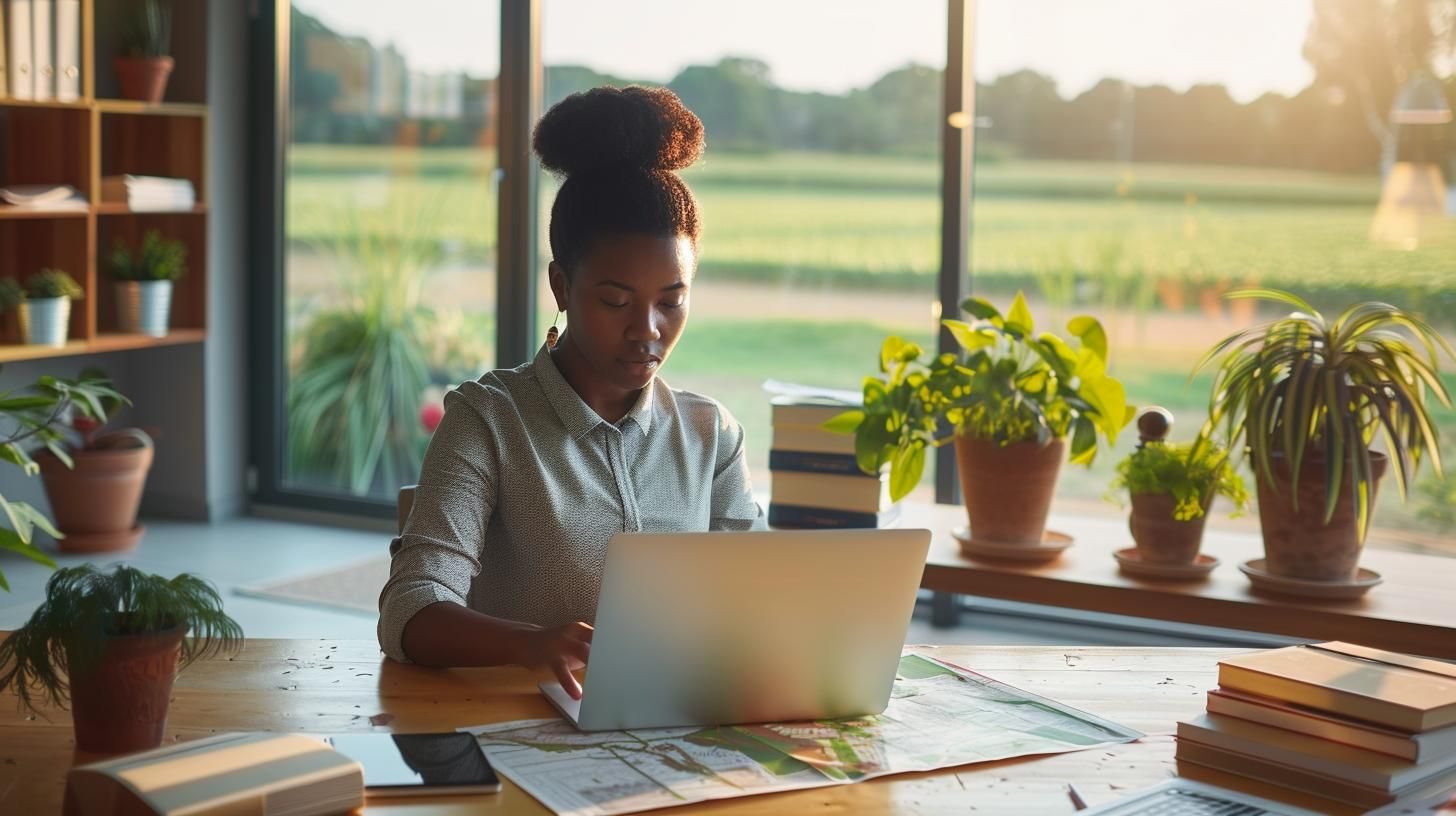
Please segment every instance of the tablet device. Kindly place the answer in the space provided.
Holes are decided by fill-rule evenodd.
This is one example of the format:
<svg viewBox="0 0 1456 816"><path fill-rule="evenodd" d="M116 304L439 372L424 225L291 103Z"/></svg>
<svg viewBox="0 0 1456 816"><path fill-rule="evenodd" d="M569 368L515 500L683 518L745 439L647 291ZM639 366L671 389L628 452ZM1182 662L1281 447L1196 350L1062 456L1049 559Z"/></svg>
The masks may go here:
<svg viewBox="0 0 1456 816"><path fill-rule="evenodd" d="M411 734L368 733L335 735L326 740L335 750L356 761L363 767L366 796L400 796L492 793L500 790L500 783L473 734L456 732Z"/></svg>

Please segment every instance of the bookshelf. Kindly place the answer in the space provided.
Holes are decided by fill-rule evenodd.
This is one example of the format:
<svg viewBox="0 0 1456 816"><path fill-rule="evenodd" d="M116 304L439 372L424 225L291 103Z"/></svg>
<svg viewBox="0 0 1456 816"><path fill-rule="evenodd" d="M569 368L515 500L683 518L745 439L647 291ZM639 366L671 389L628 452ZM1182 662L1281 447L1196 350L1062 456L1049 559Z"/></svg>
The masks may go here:
<svg viewBox="0 0 1456 816"><path fill-rule="evenodd" d="M74 102L14 100L0 89L0 184L71 184L89 201L88 209L50 212L0 207L0 277L22 281L45 266L68 271L86 291L84 299L73 304L68 345L61 347L22 345L15 312L0 316L0 363L203 342L206 338L208 219L207 145L209 112L207 101L207 0L175 0L171 51L175 64L164 101L156 105L121 99L111 63L116 54L123 4L107 0L81 0L81 98ZM151 228L186 245L188 274L174 285L170 332L162 338L118 333L113 282L105 258L119 238L134 246ZM133 212L125 203L101 202L101 177L121 174L153 175L190 179L197 193L196 206L173 212Z"/></svg>

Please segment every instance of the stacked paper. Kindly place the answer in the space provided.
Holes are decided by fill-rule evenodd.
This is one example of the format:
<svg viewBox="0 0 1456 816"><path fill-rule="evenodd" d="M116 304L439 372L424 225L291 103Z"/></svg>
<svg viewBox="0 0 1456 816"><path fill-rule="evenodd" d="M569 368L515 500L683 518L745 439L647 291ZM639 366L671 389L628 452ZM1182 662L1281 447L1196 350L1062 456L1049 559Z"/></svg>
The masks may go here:
<svg viewBox="0 0 1456 816"><path fill-rule="evenodd" d="M191 180L148 176L121 175L104 177L102 181L102 201L126 204L132 210L142 212L159 212L189 210L195 205L195 193Z"/></svg>

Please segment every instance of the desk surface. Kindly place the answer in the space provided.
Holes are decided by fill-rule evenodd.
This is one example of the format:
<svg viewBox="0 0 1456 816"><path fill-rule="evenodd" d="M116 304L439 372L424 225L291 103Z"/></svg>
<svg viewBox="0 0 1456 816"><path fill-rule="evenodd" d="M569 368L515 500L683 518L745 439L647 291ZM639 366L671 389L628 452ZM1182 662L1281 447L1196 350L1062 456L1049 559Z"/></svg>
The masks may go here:
<svg viewBox="0 0 1456 816"><path fill-rule="evenodd" d="M1021 565L975 560L963 556L951 530L966 523L964 507L944 505L911 504L902 523L906 526L924 526L935 532L921 587L938 591L1321 640L1344 640L1396 651L1456 659L1456 605L1449 602L1456 579L1456 558L1374 550L1363 553L1362 565L1380 572L1385 581L1356 601L1301 600L1254 594L1237 565L1262 555L1262 541L1255 535L1208 531L1202 550L1222 561L1207 580L1182 582L1154 581L1122 575L1112 553L1133 544L1124 519L1053 518L1048 527L1074 535L1075 543L1055 561L1038 565Z"/></svg>
<svg viewBox="0 0 1456 816"><path fill-rule="evenodd" d="M915 648L1147 733L1139 743L1060 755L972 765L942 771L885 778L846 786L707 803L691 812L731 813L903 813L970 812L1055 814L1073 812L1063 784L1073 782L1092 805L1126 793L1174 775L1174 722L1204 710L1204 692L1215 684L1216 660L1239 649L960 647ZM535 689L536 678L522 668L435 670L387 662L371 641L249 640L239 656L200 662L178 677L165 738L181 741L231 729L310 732L449 730L459 726L554 715ZM13 699L0 700L0 813L47 814L59 812L67 768L95 757L75 754L69 714L57 710L35 719L18 712ZM549 811L508 781L501 793L492 796L372 803L369 813L448 814L478 813L543 814ZM1187 767L1210 781L1230 783L1247 791L1327 811L1332 805Z"/></svg>

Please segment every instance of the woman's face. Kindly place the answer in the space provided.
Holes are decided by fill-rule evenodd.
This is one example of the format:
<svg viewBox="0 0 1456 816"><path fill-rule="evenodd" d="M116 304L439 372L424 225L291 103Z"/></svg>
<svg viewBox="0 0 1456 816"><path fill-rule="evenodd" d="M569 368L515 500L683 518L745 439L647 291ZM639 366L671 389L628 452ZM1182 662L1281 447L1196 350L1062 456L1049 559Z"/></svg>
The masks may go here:
<svg viewBox="0 0 1456 816"><path fill-rule="evenodd" d="M624 390L636 390L646 386L665 363L686 325L689 311L689 292L696 260L692 242L687 236L668 237L631 234L602 239L594 250L579 262L570 280L554 261L550 266L550 280L558 307L567 313L570 340L591 365L591 370L605 381Z"/></svg>

